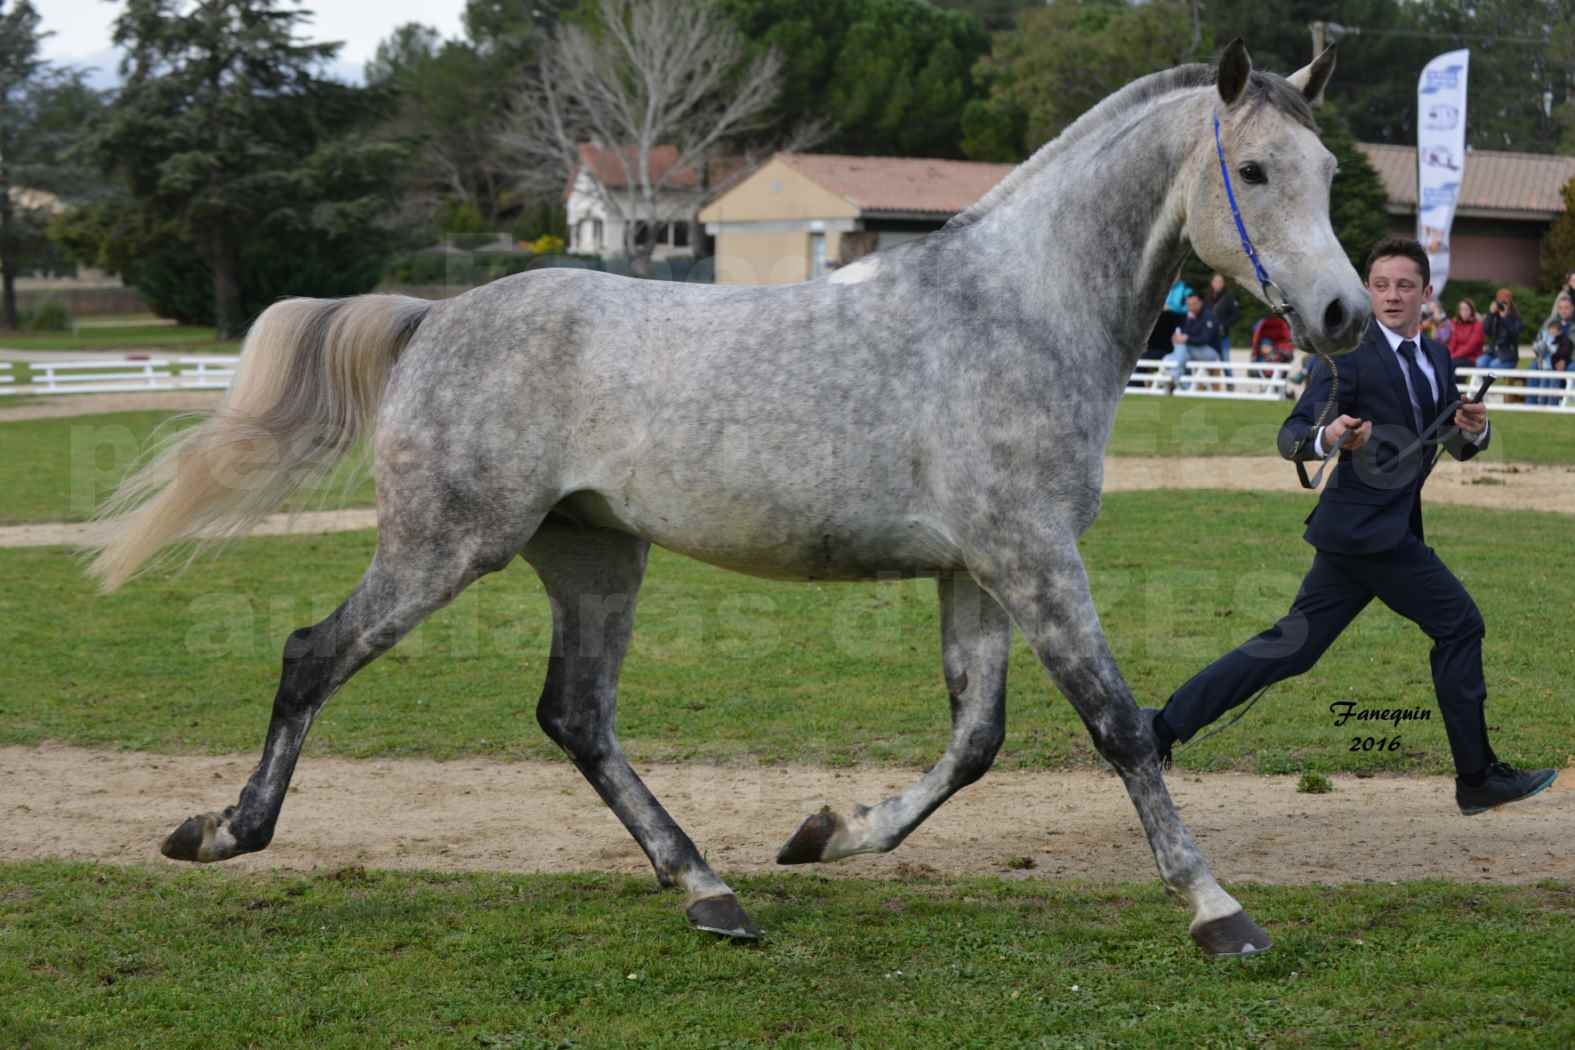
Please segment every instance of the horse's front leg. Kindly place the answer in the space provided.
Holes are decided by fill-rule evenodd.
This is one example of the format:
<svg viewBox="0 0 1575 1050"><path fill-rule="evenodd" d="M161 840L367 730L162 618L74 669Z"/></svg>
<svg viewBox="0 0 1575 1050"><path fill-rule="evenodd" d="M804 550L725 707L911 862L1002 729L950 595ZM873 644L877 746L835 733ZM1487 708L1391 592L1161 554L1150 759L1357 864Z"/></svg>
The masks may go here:
<svg viewBox="0 0 1575 1050"><path fill-rule="evenodd" d="M1193 910L1190 934L1204 951L1215 956L1244 955L1264 951L1272 945L1268 935L1246 915L1240 904L1218 885L1183 824L1163 781L1157 742L1121 676L1104 638L1072 531L1048 535L1044 529L1000 530L1016 539L1037 536L1016 549L981 552L980 582L1002 603L1084 723L1100 753L1114 766L1127 788L1148 837L1163 882L1170 891L1187 899Z"/></svg>
<svg viewBox="0 0 1575 1050"><path fill-rule="evenodd" d="M1011 640L1011 622L998 604L966 572L937 579L940 602L943 669L952 711L952 736L944 755L925 774L899 794L870 807L859 806L846 818L827 807L806 819L779 852L778 863L789 864L830 861L858 854L890 851L903 841L924 819L961 788L981 778L991 765L1004 739L1006 674Z"/></svg>

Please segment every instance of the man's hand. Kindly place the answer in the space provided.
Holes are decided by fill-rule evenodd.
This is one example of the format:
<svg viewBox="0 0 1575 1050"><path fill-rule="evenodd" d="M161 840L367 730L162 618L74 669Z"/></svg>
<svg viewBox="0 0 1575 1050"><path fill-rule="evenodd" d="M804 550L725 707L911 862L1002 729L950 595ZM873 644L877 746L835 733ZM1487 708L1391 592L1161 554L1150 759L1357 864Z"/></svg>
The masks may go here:
<svg viewBox="0 0 1575 1050"><path fill-rule="evenodd" d="M1178 327L1172 334L1172 339L1173 345L1181 345L1187 343L1187 335Z"/></svg>
<svg viewBox="0 0 1575 1050"><path fill-rule="evenodd" d="M1348 415L1342 415L1325 427L1322 436L1322 446L1326 452L1336 445L1349 450L1357 450L1367 443L1371 435L1372 421L1363 421Z"/></svg>
<svg viewBox="0 0 1575 1050"><path fill-rule="evenodd" d="M1465 402L1457 408L1454 418L1454 423L1459 427L1461 431L1473 437L1481 433L1487 424L1487 406L1481 403Z"/></svg>

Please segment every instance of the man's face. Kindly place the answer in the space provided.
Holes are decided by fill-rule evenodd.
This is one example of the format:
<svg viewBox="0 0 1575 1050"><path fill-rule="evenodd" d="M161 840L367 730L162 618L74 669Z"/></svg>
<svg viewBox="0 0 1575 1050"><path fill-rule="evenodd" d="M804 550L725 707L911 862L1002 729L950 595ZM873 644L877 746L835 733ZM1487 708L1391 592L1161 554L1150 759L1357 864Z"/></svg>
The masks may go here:
<svg viewBox="0 0 1575 1050"><path fill-rule="evenodd" d="M1187 297L1186 302L1189 316L1197 316L1201 310L1202 302L1201 297L1194 293Z"/></svg>
<svg viewBox="0 0 1575 1050"><path fill-rule="evenodd" d="M1405 336L1414 336L1418 328L1422 304L1432 298L1432 287L1424 283L1420 267L1414 260L1404 256L1389 256L1375 260L1370 269L1366 286L1374 316L1387 327Z"/></svg>
<svg viewBox="0 0 1575 1050"><path fill-rule="evenodd" d="M1568 299L1558 299L1556 307L1556 312L1561 321L1568 323L1575 315L1575 303Z"/></svg>

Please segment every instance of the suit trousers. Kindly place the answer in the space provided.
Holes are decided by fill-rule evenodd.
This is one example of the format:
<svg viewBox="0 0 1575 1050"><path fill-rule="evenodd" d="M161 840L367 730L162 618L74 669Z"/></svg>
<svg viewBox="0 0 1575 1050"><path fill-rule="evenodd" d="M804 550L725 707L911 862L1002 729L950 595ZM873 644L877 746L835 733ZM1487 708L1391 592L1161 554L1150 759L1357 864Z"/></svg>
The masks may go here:
<svg viewBox="0 0 1575 1050"><path fill-rule="evenodd" d="M1433 682L1457 772L1470 775L1497 761L1487 738L1484 711L1486 692L1480 652L1485 623L1465 587L1423 541L1409 530L1399 548L1378 554L1354 555L1318 550L1287 615L1276 624L1215 661L1179 688L1170 698L1162 716L1182 742L1266 686L1308 670L1375 595L1392 610L1416 623L1434 643L1430 654Z"/></svg>

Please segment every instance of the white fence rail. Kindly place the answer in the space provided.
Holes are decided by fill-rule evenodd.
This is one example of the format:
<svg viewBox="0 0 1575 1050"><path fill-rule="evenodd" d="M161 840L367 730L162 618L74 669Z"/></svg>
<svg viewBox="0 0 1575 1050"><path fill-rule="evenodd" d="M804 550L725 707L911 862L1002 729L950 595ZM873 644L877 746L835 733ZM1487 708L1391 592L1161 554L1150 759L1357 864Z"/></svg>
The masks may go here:
<svg viewBox="0 0 1575 1050"><path fill-rule="evenodd" d="M21 365L15 362L0 362L0 395L22 394L39 396L78 393L117 393L228 388L240 357L232 356L189 357L172 360L130 360L123 358L102 358L94 360L30 362L31 383L20 383Z"/></svg>
<svg viewBox="0 0 1575 1050"><path fill-rule="evenodd" d="M22 383L20 363L0 361L0 397L15 395L52 395L73 393L227 389L235 376L239 356L183 357L175 360L148 361L107 358L89 361L31 362L32 383ZM1172 367L1157 359L1139 360L1124 393L1132 395L1167 395L1183 397L1275 401L1286 399L1295 365L1241 362L1189 362L1176 382ZM1524 369L1506 370L1462 368L1455 371L1462 396L1476 387L1480 376L1490 371L1498 377L1486 401L1493 410L1575 414L1575 372Z"/></svg>
<svg viewBox="0 0 1575 1050"><path fill-rule="evenodd" d="M1491 410L1566 413L1575 413L1575 372L1564 371L1519 369L1509 370L1462 368L1456 371L1457 382L1462 396L1469 394L1478 384L1478 377L1492 372L1497 378L1485 400Z"/></svg>
<svg viewBox="0 0 1575 1050"><path fill-rule="evenodd" d="M1287 376L1294 370L1294 365L1239 362L1189 362L1177 382L1173 366L1156 359L1139 360L1125 392L1129 394L1162 395L1173 393L1178 396L1275 401L1286 399Z"/></svg>

